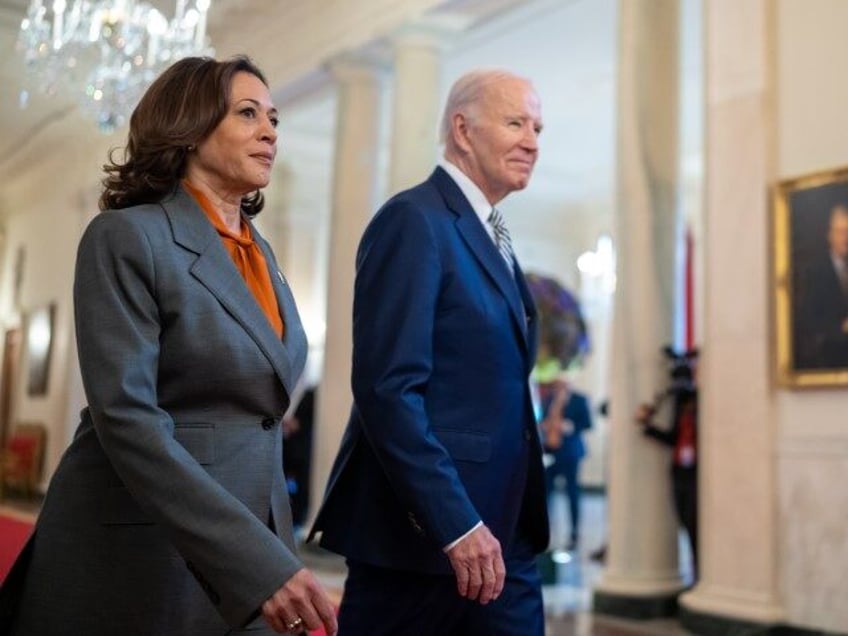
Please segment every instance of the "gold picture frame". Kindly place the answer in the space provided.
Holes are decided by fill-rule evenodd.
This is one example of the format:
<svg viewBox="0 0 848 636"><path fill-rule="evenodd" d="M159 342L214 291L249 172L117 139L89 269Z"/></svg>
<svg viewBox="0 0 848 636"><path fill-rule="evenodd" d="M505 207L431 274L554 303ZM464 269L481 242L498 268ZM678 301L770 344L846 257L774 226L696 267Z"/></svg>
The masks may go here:
<svg viewBox="0 0 848 636"><path fill-rule="evenodd" d="M774 192L774 304L777 380L781 386L792 388L843 386L848 384L848 260L840 256L848 247L848 166L800 176L778 182Z"/></svg>

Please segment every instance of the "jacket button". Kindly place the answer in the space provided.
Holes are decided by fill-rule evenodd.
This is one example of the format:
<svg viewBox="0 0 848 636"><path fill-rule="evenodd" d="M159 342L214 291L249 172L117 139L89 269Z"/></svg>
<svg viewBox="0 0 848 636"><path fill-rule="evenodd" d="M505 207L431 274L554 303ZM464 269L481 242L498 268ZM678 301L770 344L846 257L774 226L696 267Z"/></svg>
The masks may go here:
<svg viewBox="0 0 848 636"><path fill-rule="evenodd" d="M525 429L524 434L524 436L525 440L529 442L531 440L532 436L532 435L530 431Z"/></svg>
<svg viewBox="0 0 848 636"><path fill-rule="evenodd" d="M262 420L261 425L264 430L270 430L275 427L276 422L275 418L271 417L267 417Z"/></svg>

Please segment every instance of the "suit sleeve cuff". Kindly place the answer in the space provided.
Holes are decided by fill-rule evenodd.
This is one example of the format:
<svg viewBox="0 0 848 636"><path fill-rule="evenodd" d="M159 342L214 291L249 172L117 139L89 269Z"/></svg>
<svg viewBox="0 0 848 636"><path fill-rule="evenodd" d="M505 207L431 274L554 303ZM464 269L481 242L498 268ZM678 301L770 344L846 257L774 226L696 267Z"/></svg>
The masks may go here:
<svg viewBox="0 0 848 636"><path fill-rule="evenodd" d="M453 541L443 548L443 550L446 554L448 552L459 543L473 532L483 525L482 519L465 533Z"/></svg>

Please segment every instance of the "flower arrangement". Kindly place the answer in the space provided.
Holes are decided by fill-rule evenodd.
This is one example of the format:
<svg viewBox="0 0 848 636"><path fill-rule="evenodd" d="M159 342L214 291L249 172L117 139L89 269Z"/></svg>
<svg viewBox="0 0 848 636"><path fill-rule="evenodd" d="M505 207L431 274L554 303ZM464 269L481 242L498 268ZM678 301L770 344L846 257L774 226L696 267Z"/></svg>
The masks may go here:
<svg viewBox="0 0 848 636"><path fill-rule="evenodd" d="M534 273L526 273L526 280L537 307L539 323L539 336L538 351L534 374L539 382L549 382L562 371L578 365L589 351L589 337L586 324L576 297L554 278Z"/></svg>

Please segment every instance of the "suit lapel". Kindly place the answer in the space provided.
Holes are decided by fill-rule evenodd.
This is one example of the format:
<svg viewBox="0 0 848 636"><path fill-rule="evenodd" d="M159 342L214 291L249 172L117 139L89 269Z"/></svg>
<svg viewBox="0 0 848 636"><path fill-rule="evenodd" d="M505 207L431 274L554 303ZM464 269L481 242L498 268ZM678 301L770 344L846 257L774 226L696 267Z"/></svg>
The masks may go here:
<svg viewBox="0 0 848 636"><path fill-rule="evenodd" d="M529 350L527 338L528 334L524 308L518 287L503 258L478 217L457 185L443 169L437 167L430 178L442 194L449 208L457 215L456 226L462 238L500 292L506 299L516 326L522 336L520 339ZM516 263L516 275L521 275Z"/></svg>
<svg viewBox="0 0 848 636"><path fill-rule="evenodd" d="M216 231L197 204L182 188L178 188L173 197L162 203L171 225L175 242L198 255L190 270L191 274L208 289L257 344L268 359L289 394L293 391L295 380L292 360L284 344L276 334L224 248ZM266 252L266 262L273 263ZM276 272L272 272L272 280L277 279ZM280 294L275 283L279 303ZM284 305L284 321L287 313Z"/></svg>
<svg viewBox="0 0 848 636"><path fill-rule="evenodd" d="M537 344L537 331L538 327L537 312L535 302L527 286L523 272L516 260L515 267L515 281L521 296L525 315L526 329L526 334L529 351L528 361L531 367L535 363Z"/></svg>

